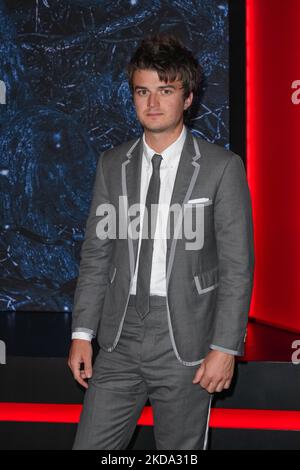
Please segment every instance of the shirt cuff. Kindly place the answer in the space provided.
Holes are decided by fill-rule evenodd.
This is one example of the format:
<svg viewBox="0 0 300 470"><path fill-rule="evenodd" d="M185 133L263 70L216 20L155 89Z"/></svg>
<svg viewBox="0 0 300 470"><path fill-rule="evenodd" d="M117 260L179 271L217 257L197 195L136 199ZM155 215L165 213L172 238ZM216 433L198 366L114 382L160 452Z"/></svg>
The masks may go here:
<svg viewBox="0 0 300 470"><path fill-rule="evenodd" d="M219 346L212 344L210 345L210 349L215 350L217 350L228 354L235 355L239 355L239 351L237 351L229 349Z"/></svg>
<svg viewBox="0 0 300 470"><path fill-rule="evenodd" d="M78 339L90 341L93 339L93 335L90 334L85 332L76 332L72 333L72 340L74 339Z"/></svg>

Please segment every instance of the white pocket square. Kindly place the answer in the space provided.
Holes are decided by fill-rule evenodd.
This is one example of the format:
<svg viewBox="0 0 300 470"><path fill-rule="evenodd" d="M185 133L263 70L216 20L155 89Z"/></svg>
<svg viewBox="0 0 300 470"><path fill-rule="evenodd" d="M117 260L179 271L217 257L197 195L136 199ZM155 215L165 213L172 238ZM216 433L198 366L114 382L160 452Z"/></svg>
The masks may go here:
<svg viewBox="0 0 300 470"><path fill-rule="evenodd" d="M191 199L187 202L190 203L201 203L208 202L209 200L209 198L200 198L196 199Z"/></svg>

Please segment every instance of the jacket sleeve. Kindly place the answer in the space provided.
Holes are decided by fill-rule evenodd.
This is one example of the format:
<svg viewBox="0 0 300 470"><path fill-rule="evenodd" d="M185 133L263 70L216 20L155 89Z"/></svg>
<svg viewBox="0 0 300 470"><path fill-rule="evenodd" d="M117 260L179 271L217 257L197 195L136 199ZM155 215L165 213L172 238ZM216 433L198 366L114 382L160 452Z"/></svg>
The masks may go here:
<svg viewBox="0 0 300 470"><path fill-rule="evenodd" d="M219 281L214 328L211 344L211 349L216 349L236 355L243 355L246 332L253 285L254 261L254 248L253 231L252 208L250 194L243 162L239 156L232 153L223 171L216 195L214 209L214 219L219 269Z"/></svg>
<svg viewBox="0 0 300 470"><path fill-rule="evenodd" d="M108 275L111 258L112 248L112 240L109 236L103 239L97 236L96 230L98 224L106 215L101 216L96 214L97 209L100 204L109 204L109 196L103 172L103 159L105 151L100 156L98 161L92 196L92 200L85 230L85 235L80 254L80 262L79 271L74 298L72 318L72 333L79 332L85 332L91 336L95 336L100 322L103 303L108 281Z"/></svg>

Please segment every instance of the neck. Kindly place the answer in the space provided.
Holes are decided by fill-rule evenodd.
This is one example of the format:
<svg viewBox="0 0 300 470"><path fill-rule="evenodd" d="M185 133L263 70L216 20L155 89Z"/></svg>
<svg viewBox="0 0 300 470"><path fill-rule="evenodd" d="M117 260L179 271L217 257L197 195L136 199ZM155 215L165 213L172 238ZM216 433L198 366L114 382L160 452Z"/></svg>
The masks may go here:
<svg viewBox="0 0 300 470"><path fill-rule="evenodd" d="M173 129L160 132L152 132L144 128L145 135L145 139L147 143L155 152L160 153L162 152L173 143L175 142L181 133L183 128L183 123L181 122L177 127Z"/></svg>

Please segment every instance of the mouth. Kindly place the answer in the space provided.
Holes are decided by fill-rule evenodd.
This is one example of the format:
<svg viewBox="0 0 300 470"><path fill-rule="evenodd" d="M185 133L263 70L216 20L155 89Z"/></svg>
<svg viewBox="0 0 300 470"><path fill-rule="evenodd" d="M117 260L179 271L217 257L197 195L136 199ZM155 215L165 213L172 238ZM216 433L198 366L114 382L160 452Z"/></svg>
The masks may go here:
<svg viewBox="0 0 300 470"><path fill-rule="evenodd" d="M161 113L147 113L147 116L152 117L160 116L163 114Z"/></svg>

